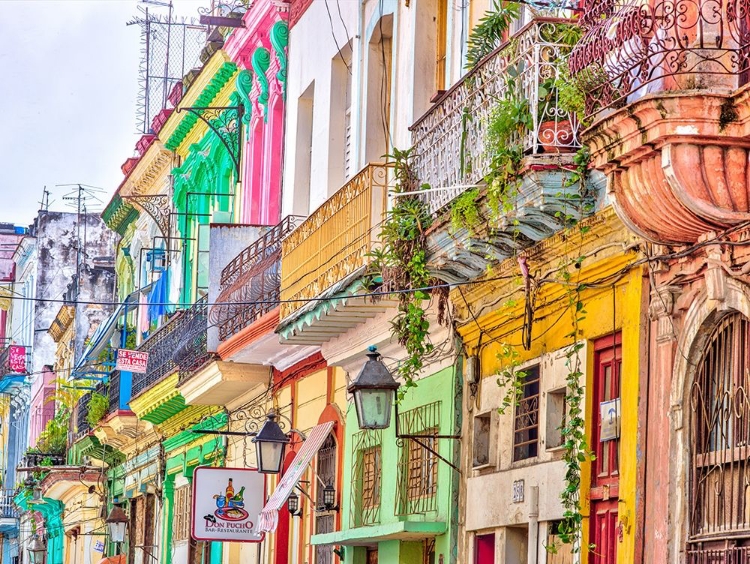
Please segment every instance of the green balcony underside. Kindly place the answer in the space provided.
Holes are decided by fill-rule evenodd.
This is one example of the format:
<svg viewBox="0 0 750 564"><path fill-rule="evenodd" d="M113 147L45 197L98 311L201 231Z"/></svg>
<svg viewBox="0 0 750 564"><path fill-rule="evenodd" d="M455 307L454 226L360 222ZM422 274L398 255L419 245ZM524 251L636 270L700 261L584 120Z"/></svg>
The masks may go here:
<svg viewBox="0 0 750 564"><path fill-rule="evenodd" d="M144 420L156 425L160 424L179 413L186 408L185 400L181 395L177 394L151 411L141 417Z"/></svg>
<svg viewBox="0 0 750 564"><path fill-rule="evenodd" d="M380 525L361 527L323 534L313 535L311 542L314 545L366 546L390 540L414 541L441 535L447 532L447 524L443 522L401 521Z"/></svg>

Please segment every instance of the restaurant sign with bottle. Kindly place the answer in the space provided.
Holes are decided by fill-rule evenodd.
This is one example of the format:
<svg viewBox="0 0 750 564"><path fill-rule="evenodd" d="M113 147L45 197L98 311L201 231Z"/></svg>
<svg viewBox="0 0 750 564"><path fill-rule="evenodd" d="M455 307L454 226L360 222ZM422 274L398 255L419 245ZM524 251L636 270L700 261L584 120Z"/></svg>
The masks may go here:
<svg viewBox="0 0 750 564"><path fill-rule="evenodd" d="M263 507L265 494L265 476L252 469L205 467L195 468L193 480L192 537L198 541L259 542L263 540L264 534L258 531L258 518Z"/></svg>

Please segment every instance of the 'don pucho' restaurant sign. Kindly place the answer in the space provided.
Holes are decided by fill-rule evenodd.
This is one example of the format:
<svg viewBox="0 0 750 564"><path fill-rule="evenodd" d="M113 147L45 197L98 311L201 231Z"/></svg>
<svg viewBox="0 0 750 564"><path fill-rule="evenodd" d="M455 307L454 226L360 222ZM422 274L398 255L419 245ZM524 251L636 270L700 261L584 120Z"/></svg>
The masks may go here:
<svg viewBox="0 0 750 564"><path fill-rule="evenodd" d="M202 466L195 469L193 479L192 538L199 541L261 542L265 534L258 532L258 518L263 507L265 495L265 476L252 469L222 468Z"/></svg>

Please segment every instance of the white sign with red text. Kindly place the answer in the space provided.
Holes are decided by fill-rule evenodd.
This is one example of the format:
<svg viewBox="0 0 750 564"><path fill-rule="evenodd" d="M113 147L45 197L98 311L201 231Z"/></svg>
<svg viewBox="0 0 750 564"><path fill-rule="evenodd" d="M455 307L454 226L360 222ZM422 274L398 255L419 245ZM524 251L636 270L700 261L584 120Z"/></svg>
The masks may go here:
<svg viewBox="0 0 750 564"><path fill-rule="evenodd" d="M137 373L147 373L149 353L134 350L122 349L117 349L116 370Z"/></svg>
<svg viewBox="0 0 750 564"><path fill-rule="evenodd" d="M265 476L252 469L223 468L211 467L199 467L194 470L193 483L192 538L198 541L246 542L261 542L265 535L258 530L258 517L263 507L265 499Z"/></svg>

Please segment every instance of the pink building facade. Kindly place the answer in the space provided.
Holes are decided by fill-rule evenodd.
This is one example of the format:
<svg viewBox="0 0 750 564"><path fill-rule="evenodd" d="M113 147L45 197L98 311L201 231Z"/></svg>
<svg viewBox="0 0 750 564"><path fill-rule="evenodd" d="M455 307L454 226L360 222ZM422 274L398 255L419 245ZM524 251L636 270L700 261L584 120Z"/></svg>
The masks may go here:
<svg viewBox="0 0 750 564"><path fill-rule="evenodd" d="M40 376L34 379L30 392L31 398L29 408L29 439L28 446L31 448L35 447L39 436L49 420L53 418L55 413L55 405L52 399L55 392L55 374L50 367L45 366Z"/></svg>
<svg viewBox="0 0 750 564"><path fill-rule="evenodd" d="M235 29L223 48L240 69L235 86L245 108L243 123L245 130L245 145L243 149L243 160L240 223L255 225L275 225L280 221L281 181L284 122L284 105L287 65L288 26L287 21L288 11L284 4L270 0L262 0L253 4L243 18L244 28Z"/></svg>

